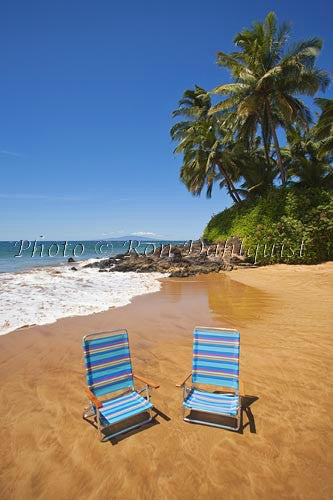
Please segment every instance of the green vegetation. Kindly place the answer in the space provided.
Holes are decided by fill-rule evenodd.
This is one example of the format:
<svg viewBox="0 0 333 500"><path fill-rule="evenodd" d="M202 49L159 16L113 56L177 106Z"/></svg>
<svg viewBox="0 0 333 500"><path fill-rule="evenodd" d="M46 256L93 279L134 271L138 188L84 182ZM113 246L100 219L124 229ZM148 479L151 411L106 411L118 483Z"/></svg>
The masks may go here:
<svg viewBox="0 0 333 500"><path fill-rule="evenodd" d="M172 117L180 119L170 131L173 141L177 142L175 153L182 154L181 179L192 194L198 197L205 188L207 197L211 197L214 186L225 189L233 201L233 206L212 218L205 230L204 237L214 241L233 236L246 237L248 245L274 245L280 248L279 252L264 256L264 262L317 262L331 258L332 223L333 153L333 100L318 98L313 102L321 110L317 122L313 123L311 113L300 96L312 96L326 89L330 81L328 73L315 65L323 42L315 37L289 45L290 25L285 23L279 27L274 13L270 13L263 22L257 22L249 29L242 30L233 40L237 50L229 54L222 52L217 53L217 64L230 71L232 82L219 85L209 92L199 86L186 90ZM305 249L300 256L295 247L303 242ZM213 105L212 97L223 96L221 101ZM286 247L294 249L285 252Z"/></svg>
<svg viewBox="0 0 333 500"><path fill-rule="evenodd" d="M243 255L247 255L254 260L257 251L256 261L261 264L278 262L295 263L316 263L333 259L333 197L332 193L319 188L298 189L297 187L283 190L274 188L265 196L253 201L246 201L241 204L235 205L212 217L204 231L203 237L213 241L225 241L236 235L243 241Z"/></svg>

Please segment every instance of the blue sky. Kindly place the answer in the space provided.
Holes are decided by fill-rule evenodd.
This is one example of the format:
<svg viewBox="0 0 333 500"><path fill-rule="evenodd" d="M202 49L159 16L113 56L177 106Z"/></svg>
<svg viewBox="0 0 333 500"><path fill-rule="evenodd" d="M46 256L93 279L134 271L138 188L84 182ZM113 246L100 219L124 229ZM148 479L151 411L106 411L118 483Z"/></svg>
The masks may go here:
<svg viewBox="0 0 333 500"><path fill-rule="evenodd" d="M192 197L178 178L181 159L174 157L169 132L172 121L170 116L184 90L198 84L208 89L228 80L228 74L214 64L217 50L232 51L232 38L242 28L263 17L273 9L281 21L292 20L294 40L311 36L323 37L325 45L317 64L332 72L332 2L327 0L282 2L278 1L170 1L166 2L144 1L111 2L107 1L26 1L6 0L1 3L1 109L0 158L1 177L0 200L0 239L32 239L42 234L48 239L78 239L107 237L133 233L152 233L168 239L198 237L209 218L230 204L228 197L216 189L211 200ZM325 95L333 97L332 86Z"/></svg>

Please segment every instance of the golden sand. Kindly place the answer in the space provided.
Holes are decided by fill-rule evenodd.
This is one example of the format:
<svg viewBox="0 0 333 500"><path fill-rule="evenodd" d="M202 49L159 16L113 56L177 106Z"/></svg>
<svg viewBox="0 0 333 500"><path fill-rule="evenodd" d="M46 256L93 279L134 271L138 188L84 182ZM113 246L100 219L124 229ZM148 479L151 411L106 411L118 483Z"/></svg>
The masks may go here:
<svg viewBox="0 0 333 500"><path fill-rule="evenodd" d="M135 298L130 305L90 316L62 319L53 324L27 328L0 337L1 422L0 429L0 500L57 499L241 499L327 499L333 497L333 424L332 365L333 343L333 262L318 266L291 266L281 265L185 279L165 279L160 292ZM153 401L159 412L154 423L104 443L98 441L96 430L80 417L86 402L81 340L85 333L126 326L129 331L134 370L161 385L160 389L153 392ZM174 386L191 368L192 329L197 325L237 327L241 333L241 371L246 393L243 431L238 433L205 426L184 423L181 419L181 391Z"/></svg>

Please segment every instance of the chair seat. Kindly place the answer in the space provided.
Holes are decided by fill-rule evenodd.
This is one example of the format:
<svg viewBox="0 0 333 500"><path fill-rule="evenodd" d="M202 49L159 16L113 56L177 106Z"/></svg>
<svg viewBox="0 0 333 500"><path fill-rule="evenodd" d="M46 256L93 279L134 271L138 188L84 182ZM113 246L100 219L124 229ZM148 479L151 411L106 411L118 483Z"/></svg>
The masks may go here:
<svg viewBox="0 0 333 500"><path fill-rule="evenodd" d="M204 412L221 414L225 415L236 416L238 411L240 402L237 394L229 393L231 394L212 393L195 389L192 389L182 404L187 408Z"/></svg>
<svg viewBox="0 0 333 500"><path fill-rule="evenodd" d="M133 416L148 410L153 406L151 403L141 396L136 392L132 392L125 395L115 398L108 400L104 400L102 408L100 408L100 412L104 425L113 424L122 420Z"/></svg>

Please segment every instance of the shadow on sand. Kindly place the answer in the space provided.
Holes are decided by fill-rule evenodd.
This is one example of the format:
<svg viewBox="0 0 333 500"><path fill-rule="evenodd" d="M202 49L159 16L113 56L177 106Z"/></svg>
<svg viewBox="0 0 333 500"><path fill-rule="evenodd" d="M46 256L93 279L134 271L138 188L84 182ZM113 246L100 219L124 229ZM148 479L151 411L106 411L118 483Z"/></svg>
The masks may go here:
<svg viewBox="0 0 333 500"><path fill-rule="evenodd" d="M259 399L257 396L251 396L247 395L242 397L242 406L240 426L239 431L234 431L230 430L230 432L236 432L242 435L248 426L251 433L256 433L256 427L254 417L250 406ZM109 441L112 445L116 445L124 439L155 426L160 424L156 419L157 415L168 422L172 419L160 410L154 407L153 408L154 414L152 419L150 422L142 424L141 426L109 439ZM112 425L112 431L110 426L102 430L102 432L105 437L112 433L112 434L124 430L129 427L140 423L140 421L145 420L149 414L144 413L125 420L125 421ZM189 415L193 419L205 421L209 424L213 425L230 425L230 417L225 417L220 415L203 413L192 410ZM96 415L91 418L84 417L82 418L97 430L98 430L96 419ZM246 415L247 420L244 424L244 414Z"/></svg>
<svg viewBox="0 0 333 500"><path fill-rule="evenodd" d="M131 436L155 426L160 424L156 419L158 415L166 421L171 421L170 417L158 409L153 407L154 414L151 421L147 423L143 423L142 426L133 429L126 432L125 429L134 425L136 425L148 418L148 413L142 413L127 419L119 423L113 425L102 430L102 434L106 437L110 434L112 434L123 431L124 429L124 433L113 437L108 440L112 445L116 445L124 439ZM96 415L92 418L84 417L82 418L97 430L98 430Z"/></svg>
<svg viewBox="0 0 333 500"><path fill-rule="evenodd" d="M244 431L248 426L251 433L256 433L256 429L254 417L250 407L253 403L259 399L257 396L242 396L242 405L240 422L240 426L239 430L235 430L229 429L222 429L232 432L236 432L242 435ZM194 420L199 420L205 422L209 425L214 426L231 426L231 420L237 421L235 418L211 413L206 413L198 411L192 410L191 411L188 416ZM246 415L247 420L244 424L244 414ZM196 425L204 425L202 422Z"/></svg>

